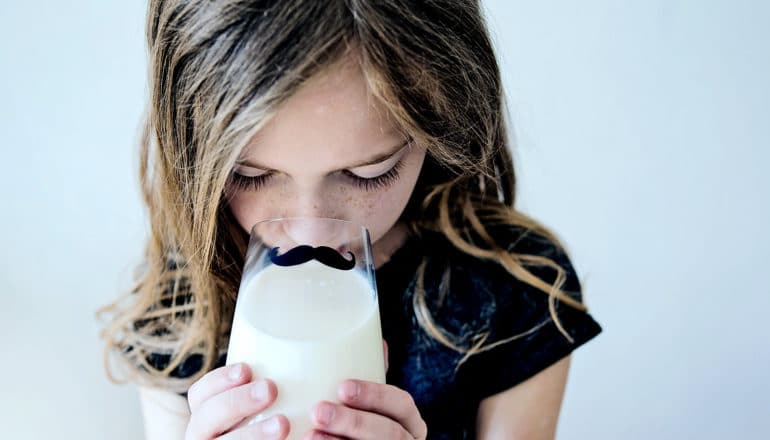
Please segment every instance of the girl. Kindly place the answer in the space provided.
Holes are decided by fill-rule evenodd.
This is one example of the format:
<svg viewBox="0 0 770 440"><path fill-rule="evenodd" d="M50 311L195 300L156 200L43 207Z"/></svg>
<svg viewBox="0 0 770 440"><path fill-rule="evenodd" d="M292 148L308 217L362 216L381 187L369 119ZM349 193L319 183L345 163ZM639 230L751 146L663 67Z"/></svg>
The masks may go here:
<svg viewBox="0 0 770 440"><path fill-rule="evenodd" d="M291 428L283 415L236 429L240 422L271 405L282 385L254 375L246 365L223 366L250 225L271 217L318 216L348 219L369 227L373 245L388 370L386 385L350 380L339 385L339 402L319 402L310 415L315 428L305 438L394 439L454 439L471 438L546 439L554 436L572 350L596 336L602 329L585 311L577 277L564 250L551 231L514 209L515 177L506 134L499 70L477 0L280 0L150 0L147 18L151 97L141 153L141 182L152 225L146 256L129 302L110 305L114 317L106 332L108 361L140 386L147 439L284 439Z"/></svg>

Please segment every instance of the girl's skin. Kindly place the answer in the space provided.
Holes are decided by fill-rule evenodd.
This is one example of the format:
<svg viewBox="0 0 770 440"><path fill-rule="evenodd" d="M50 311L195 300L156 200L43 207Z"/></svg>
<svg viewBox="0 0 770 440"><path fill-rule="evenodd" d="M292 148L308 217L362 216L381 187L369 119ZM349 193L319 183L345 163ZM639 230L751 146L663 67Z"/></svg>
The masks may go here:
<svg viewBox="0 0 770 440"><path fill-rule="evenodd" d="M275 116L257 134L241 156L240 164L235 169L235 182L231 187L230 209L246 232L258 221L273 218L300 216L342 218L368 227L379 264L405 239L403 228L393 228L406 205L413 190L426 154L425 149L409 141L387 117L386 112L368 92L364 78L356 63L344 58L333 67L310 80L284 103Z"/></svg>
<svg viewBox="0 0 770 440"><path fill-rule="evenodd" d="M406 238L405 228L397 222L413 190L426 153L423 147L410 143L387 118L386 113L368 93L363 74L355 62L344 58L332 68L309 81L283 105L275 117L262 128L241 156L229 197L231 210L244 230L262 219L292 216L319 216L348 219L367 226L370 231L377 267L385 262ZM237 364L213 370L193 384L188 393L189 413L179 397L163 391L141 389L147 439L173 438L200 439L280 439L286 437L289 427L286 417L276 416L254 425L232 429L243 420L267 408L277 397L277 386L267 378L253 377L247 365ZM338 394L339 402L319 402L310 415L316 428L304 438L395 439L424 439L427 434L426 426L411 396L396 386L349 380L339 385ZM570 361L566 358L521 384L484 400L479 408L477 434L481 439L553 439Z"/></svg>

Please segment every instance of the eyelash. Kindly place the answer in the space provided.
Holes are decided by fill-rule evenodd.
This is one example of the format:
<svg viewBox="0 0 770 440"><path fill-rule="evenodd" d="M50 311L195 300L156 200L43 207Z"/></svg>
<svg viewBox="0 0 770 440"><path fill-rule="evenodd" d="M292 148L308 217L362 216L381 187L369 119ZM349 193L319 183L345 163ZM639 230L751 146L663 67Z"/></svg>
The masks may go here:
<svg viewBox="0 0 770 440"><path fill-rule="evenodd" d="M342 173L354 186L365 191L372 191L389 186L397 180L404 164L403 160L399 160L393 167L382 175L371 178L364 178L357 176L349 171L343 169ZM258 176L246 176L233 172L231 176L231 182L234 187L240 190L251 190L255 191L260 189L267 184L273 175L271 174L266 174Z"/></svg>

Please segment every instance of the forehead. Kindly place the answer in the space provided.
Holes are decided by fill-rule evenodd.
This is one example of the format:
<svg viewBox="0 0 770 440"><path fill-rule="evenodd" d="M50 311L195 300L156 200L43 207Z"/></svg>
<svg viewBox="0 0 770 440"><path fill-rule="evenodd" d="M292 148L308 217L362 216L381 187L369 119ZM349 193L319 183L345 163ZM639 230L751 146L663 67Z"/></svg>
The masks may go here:
<svg viewBox="0 0 770 440"><path fill-rule="evenodd" d="M274 116L254 137L240 158L246 160L250 159L274 169L287 171L297 167L298 158L303 168L311 166L320 170L340 168L390 149L401 137L385 108L369 91L363 71L356 62L344 59L310 79L280 107Z"/></svg>

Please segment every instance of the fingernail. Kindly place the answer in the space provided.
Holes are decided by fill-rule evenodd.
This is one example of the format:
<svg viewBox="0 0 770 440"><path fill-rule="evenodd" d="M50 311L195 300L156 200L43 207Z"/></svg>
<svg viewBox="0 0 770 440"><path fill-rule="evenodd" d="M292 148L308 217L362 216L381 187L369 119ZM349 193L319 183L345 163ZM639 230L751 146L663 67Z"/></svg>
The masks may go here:
<svg viewBox="0 0 770 440"><path fill-rule="evenodd" d="M230 369L228 376L231 381L237 381L241 378L243 370L243 365L241 364L237 364Z"/></svg>
<svg viewBox="0 0 770 440"><path fill-rule="evenodd" d="M360 387L358 383L353 381L349 381L344 383L343 388L343 394L347 400L351 400L356 399L359 395L360 391Z"/></svg>
<svg viewBox="0 0 770 440"><path fill-rule="evenodd" d="M263 422L261 428L263 433L267 435L273 435L277 434L280 430L280 424L279 420L277 416L273 416Z"/></svg>
<svg viewBox="0 0 770 440"><path fill-rule="evenodd" d="M333 419L335 414L335 410L333 406L329 404L322 404L319 409L319 420L323 425L329 425Z"/></svg>
<svg viewBox="0 0 770 440"><path fill-rule="evenodd" d="M267 382L263 381L259 381L254 383L251 390L251 394L252 398L259 401L263 401L267 399L268 393L268 386Z"/></svg>

